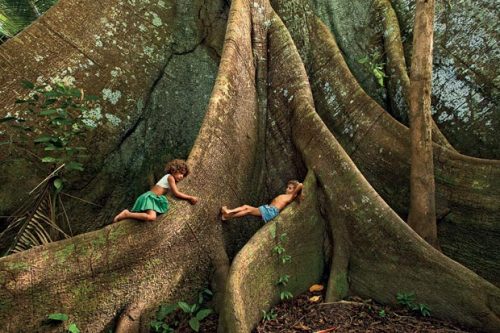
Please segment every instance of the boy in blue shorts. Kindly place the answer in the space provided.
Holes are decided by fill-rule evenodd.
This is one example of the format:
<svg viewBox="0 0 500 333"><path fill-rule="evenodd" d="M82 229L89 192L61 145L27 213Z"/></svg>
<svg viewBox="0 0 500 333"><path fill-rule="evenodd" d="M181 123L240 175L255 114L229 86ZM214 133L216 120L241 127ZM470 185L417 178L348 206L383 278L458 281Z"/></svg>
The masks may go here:
<svg viewBox="0 0 500 333"><path fill-rule="evenodd" d="M277 216L281 210L285 208L290 203L299 195L303 188L303 184L295 180L290 180L287 184L286 193L280 195L273 199L270 205L264 205L256 207L245 205L232 209L228 209L225 205L221 209L222 219L223 221L234 218L246 216L246 215L259 216L266 222L268 222Z"/></svg>

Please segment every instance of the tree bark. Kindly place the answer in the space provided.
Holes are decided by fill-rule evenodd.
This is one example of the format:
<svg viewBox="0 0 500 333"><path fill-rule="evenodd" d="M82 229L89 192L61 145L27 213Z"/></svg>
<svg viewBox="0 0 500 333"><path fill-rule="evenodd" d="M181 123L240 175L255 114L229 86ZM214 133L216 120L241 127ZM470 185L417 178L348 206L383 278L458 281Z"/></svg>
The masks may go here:
<svg viewBox="0 0 500 333"><path fill-rule="evenodd" d="M417 301L427 303L436 316L455 320L482 330L494 332L500 330L500 292L497 287L435 250L415 234L383 199L372 182L382 189L391 189L405 183L397 173L408 167L409 149L407 129L397 123L361 91L349 74L333 38L311 13L296 18L308 20L305 25L295 20L295 26L307 30L309 43L296 43L267 1L233 0L219 72L202 126L188 161L193 173L180 185L183 191L198 194L202 200L195 207L174 199L168 214L152 224L124 221L97 231L0 259L0 322L7 323L6 332L43 330L42 321L49 312L66 312L84 331L102 331L112 327L123 308L140 298L147 304L139 316L145 327L159 304L190 299L212 279L220 302L222 330L233 333L228 327L242 323L242 333L255 323L261 311L274 302L276 295L273 279L279 271L269 251L274 240L269 237L273 224L287 232L297 248L292 248L293 291L300 292L317 279L325 261L331 257L329 295L335 299L351 293L393 304L395 293L417 291ZM455 221L470 221L478 227L495 229L498 215L498 162L467 158L435 145L436 159L441 161L442 189ZM258 203L254 176L257 164L266 167L265 197L271 198L289 178L306 178L306 202L289 206L274 223L265 226L237 256L229 270L229 259L260 225L256 218L221 224L217 217L220 206ZM266 36L267 60L254 58L254 42ZM262 14L257 20L267 26L255 40L252 20ZM471 206L487 221L482 224L466 213ZM304 64L295 45L307 46L308 63ZM329 239L333 252L322 253L325 238ZM396 207L402 207L397 194L388 195ZM261 301L254 296L262 290L271 297ZM259 113L267 109L265 130ZM326 82L335 89L329 97L325 92ZM330 96L335 96L337 105L328 104ZM265 145L263 164L261 155L261 144Z"/></svg>
<svg viewBox="0 0 500 333"><path fill-rule="evenodd" d="M408 223L419 235L435 248L439 249L436 221L434 168L433 159L431 103L432 77L433 26L434 14L434 0L417 0L413 37L413 49L411 65L410 86L410 126L411 148L410 197L410 205Z"/></svg>

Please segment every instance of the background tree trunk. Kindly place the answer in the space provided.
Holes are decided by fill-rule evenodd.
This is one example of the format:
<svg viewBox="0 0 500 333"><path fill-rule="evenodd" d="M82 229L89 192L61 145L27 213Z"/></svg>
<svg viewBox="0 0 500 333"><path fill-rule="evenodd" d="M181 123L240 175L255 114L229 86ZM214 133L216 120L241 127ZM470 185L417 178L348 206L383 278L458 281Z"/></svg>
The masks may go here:
<svg viewBox="0 0 500 333"><path fill-rule="evenodd" d="M410 86L410 126L411 148L410 191L410 205L408 223L416 232L435 248L439 248L436 222L434 168L433 159L431 103L432 79L433 28L434 14L434 0L418 0L417 2L413 35L413 48L411 65Z"/></svg>
<svg viewBox="0 0 500 333"><path fill-rule="evenodd" d="M147 325L158 305L191 298L211 281L218 298L224 325L227 319L245 320L250 327L263 306L253 295L260 290L245 287L248 281L258 283L272 296L274 286L268 285L276 273L269 256L269 225L259 231L246 249L240 250L261 224L253 218L222 225L217 218L220 205L256 204L281 192L287 179L308 177L306 182L310 195L303 206L294 204L285 210L276 222L286 224L291 238L299 240L306 228L312 228L304 248L298 247L293 255L298 261L291 266L296 275L293 288L298 292L317 277L322 265L331 258L329 294L339 297L352 293L391 304L397 291L418 291L417 300L428 303L436 316L454 319L485 331L498 331L500 289L476 274L440 253L424 242L401 220L391 206L401 212L405 211L409 154L408 129L396 122L362 90L350 72L331 33L302 1L276 1L277 17L267 1L234 0L232 4L219 71L201 128L189 158L194 173L179 186L187 192L196 193L203 199L195 207L174 199L170 213L152 224L124 221L97 231L0 259L0 322L8 324L4 331L43 330L42 320L50 312L66 312L85 331L100 331L113 327L123 308L141 299L147 304L141 314L141 323ZM450 213L446 216L461 236L452 243L460 245L472 227L476 230L475 240L489 238L493 255L498 239L499 162L466 157L435 145L440 196ZM121 138L116 127L95 150L115 154L125 163L142 161L155 163L155 149L143 144L142 134L164 137L163 122L156 124L158 115L170 115L168 109L152 106L146 117L137 116L134 101L119 99L126 111L142 120ZM119 14L151 19L150 26L159 23L146 5L136 2L117 9L118 3L87 3L82 13L103 13L112 17ZM150 80L155 75L141 76L145 69L138 59L129 72L137 77L134 86L120 83L133 96L141 95L153 83L160 84L163 80ZM113 55L121 54L109 40L110 48L100 53L101 67L114 68ZM72 33L76 45L87 45L86 54L94 54L95 37ZM500 261L486 260L480 266L482 272L495 282ZM47 18L57 19L76 4L70 1L62 1ZM216 37L208 33L200 46L168 44L190 54ZM131 150L105 150L118 142L136 143ZM105 30L105 20L88 16L80 22L80 28L88 20ZM260 164L265 170L264 187L254 180ZM11 42L4 44L11 60L20 46ZM45 27L39 21L18 38L31 39L29 32ZM175 33L161 24L161 38L170 39ZM11 88L21 75L18 71L8 71ZM61 60L41 67L63 68L67 63ZM174 10L155 7L158 15L173 14ZM183 26L185 22L162 16L161 20ZM126 24L140 37L141 28ZM216 21L207 20L203 27L217 26ZM149 165L137 162L137 170L145 170ZM469 257L471 262L479 261L480 252ZM159 69L161 61L144 64ZM179 4L176 13L191 7ZM13 101L13 93L0 95ZM85 84L91 87L95 80L88 79ZM232 318L227 308L236 310ZM266 109L265 119L258 113ZM7 65L17 68L12 59ZM107 106L111 111L122 106ZM201 14L209 9L201 5ZM228 266L235 254L234 266ZM80 68L82 79L87 71ZM100 189L103 197L110 192ZM271 305L274 299L263 299Z"/></svg>

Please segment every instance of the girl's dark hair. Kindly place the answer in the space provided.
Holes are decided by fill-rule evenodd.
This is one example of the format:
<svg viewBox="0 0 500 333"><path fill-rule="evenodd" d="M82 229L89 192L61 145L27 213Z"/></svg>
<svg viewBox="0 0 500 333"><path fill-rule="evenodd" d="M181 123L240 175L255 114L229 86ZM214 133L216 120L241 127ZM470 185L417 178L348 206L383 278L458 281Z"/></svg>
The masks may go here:
<svg viewBox="0 0 500 333"><path fill-rule="evenodd" d="M166 164L165 169L166 172L170 174L174 174L175 173L180 172L186 177L189 175L190 171L189 167L186 162L185 160L179 159L174 159Z"/></svg>

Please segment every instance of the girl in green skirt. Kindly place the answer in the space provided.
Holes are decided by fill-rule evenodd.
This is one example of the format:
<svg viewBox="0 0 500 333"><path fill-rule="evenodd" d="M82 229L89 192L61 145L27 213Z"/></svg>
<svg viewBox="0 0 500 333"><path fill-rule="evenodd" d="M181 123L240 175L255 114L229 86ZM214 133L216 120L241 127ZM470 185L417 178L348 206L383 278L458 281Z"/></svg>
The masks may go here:
<svg viewBox="0 0 500 333"><path fill-rule="evenodd" d="M133 207L130 211L126 209L121 212L114 218L114 222L129 218L146 221L154 221L158 214L166 213L169 209L169 205L165 194L169 188L176 197L189 201L193 205L197 203L199 199L196 197L182 193L178 189L176 183L182 180L189 175L190 170L187 164L184 160L176 159L168 162L164 170L168 173L158 181L148 192L144 193L138 197Z"/></svg>

